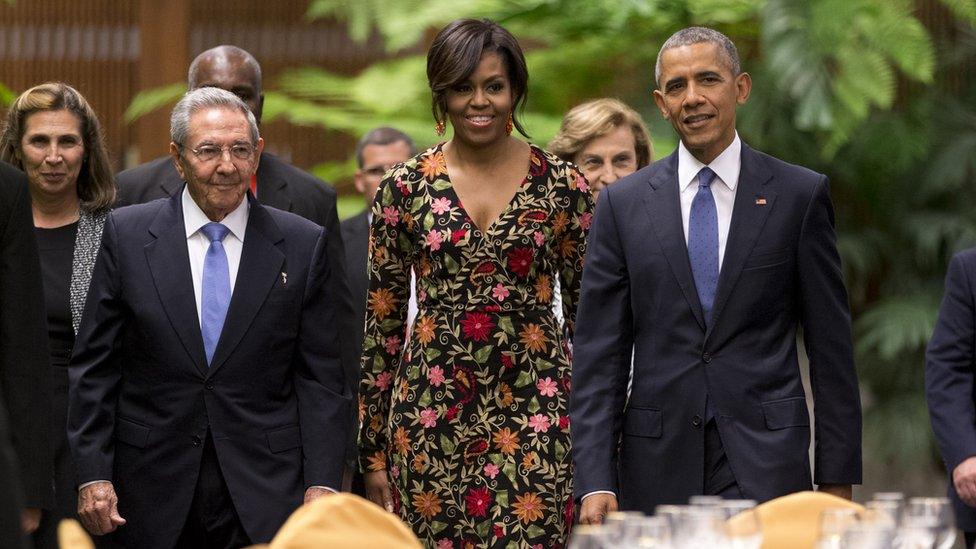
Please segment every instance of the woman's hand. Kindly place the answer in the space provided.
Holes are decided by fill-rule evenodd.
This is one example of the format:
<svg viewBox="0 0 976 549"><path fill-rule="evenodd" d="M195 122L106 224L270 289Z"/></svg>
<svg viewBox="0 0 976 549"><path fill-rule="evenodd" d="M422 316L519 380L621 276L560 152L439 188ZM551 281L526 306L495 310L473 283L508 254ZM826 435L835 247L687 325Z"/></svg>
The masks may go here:
<svg viewBox="0 0 976 549"><path fill-rule="evenodd" d="M364 482L367 496L369 500L384 508L391 513L394 511L390 487L390 481L386 470L368 472L364 474Z"/></svg>

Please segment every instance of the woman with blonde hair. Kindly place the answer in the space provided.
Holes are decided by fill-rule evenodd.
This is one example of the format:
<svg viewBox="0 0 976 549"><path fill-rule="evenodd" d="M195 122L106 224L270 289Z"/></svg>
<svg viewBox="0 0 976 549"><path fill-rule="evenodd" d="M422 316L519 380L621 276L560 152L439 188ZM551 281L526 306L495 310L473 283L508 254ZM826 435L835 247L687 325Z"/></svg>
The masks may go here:
<svg viewBox="0 0 976 549"><path fill-rule="evenodd" d="M595 201L603 187L650 164L653 160L653 150L649 131L638 113L617 99L601 98L578 105L565 115L558 133L549 144L548 149L564 160L573 162L580 168L590 184Z"/></svg>
<svg viewBox="0 0 976 549"><path fill-rule="evenodd" d="M55 455L55 504L53 510L42 512L35 508L28 513L36 547L57 547L57 525L61 519L76 516L77 501L74 471L66 437L68 382L67 366L82 312L108 211L115 201L116 187L103 140L101 126L94 111L78 91L64 83L55 82L38 85L22 93L10 107L0 142L0 159L22 169L28 176L34 227L40 255L51 355L52 394L51 421Z"/></svg>

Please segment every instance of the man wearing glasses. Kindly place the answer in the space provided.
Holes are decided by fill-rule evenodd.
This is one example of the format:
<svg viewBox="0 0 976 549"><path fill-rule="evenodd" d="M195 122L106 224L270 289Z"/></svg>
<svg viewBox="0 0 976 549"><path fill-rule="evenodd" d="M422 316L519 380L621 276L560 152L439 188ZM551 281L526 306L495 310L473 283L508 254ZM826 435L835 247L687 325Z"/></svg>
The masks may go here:
<svg viewBox="0 0 976 549"><path fill-rule="evenodd" d="M345 245L347 277L353 303L353 317L355 329L352 333L357 352L361 354L364 334L363 330L368 287L367 256L372 204L379 185L385 173L396 164L406 161L417 153L414 143L408 135L392 127L379 127L368 132L359 141L356 148L357 170L355 176L355 188L365 198L366 209L361 213L341 222L342 239ZM366 496L361 474L355 471L355 463L348 470L347 478L352 478L352 491L364 497ZM412 289L408 322L412 322L417 308ZM355 447L358 430L351 434L350 444Z"/></svg>
<svg viewBox="0 0 976 549"><path fill-rule="evenodd" d="M294 508L340 487L351 397L340 361L336 297L328 291L337 276L345 276L329 267L325 229L296 215L263 206L247 192L264 146L253 114L237 96L216 87L192 90L175 106L171 121L171 158L186 185L171 198L117 210L109 217L70 368L69 439L79 476L79 514L87 529L125 547L238 547L269 541Z"/></svg>

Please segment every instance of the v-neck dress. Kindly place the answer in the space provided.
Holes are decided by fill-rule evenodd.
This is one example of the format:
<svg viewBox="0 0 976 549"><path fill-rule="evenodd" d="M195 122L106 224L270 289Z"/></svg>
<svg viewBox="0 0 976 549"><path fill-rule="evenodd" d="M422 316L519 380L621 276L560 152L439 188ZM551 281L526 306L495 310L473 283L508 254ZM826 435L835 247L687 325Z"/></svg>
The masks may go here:
<svg viewBox="0 0 976 549"><path fill-rule="evenodd" d="M575 167L532 145L528 174L501 215L482 232L467 215L451 183L441 143L393 169L384 177L374 202L369 251L369 283L360 402L360 444L362 468L366 471L390 470L395 510L425 544L432 547L561 547L567 540L573 513L568 405L571 369L569 348L593 203L586 180ZM408 335L406 321L411 268L416 273L418 316ZM553 287L559 279L565 326L561 326L553 312Z"/></svg>

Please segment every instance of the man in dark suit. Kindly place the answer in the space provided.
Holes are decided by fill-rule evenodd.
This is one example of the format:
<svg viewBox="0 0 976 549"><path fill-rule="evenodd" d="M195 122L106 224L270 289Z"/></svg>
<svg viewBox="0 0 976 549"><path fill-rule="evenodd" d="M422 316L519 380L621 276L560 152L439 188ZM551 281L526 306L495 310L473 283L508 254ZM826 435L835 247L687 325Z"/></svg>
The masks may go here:
<svg viewBox="0 0 976 549"><path fill-rule="evenodd" d="M976 539L976 426L976 342L976 247L955 254L950 263L945 284L945 291L935 329L927 349L925 376L927 400L933 429L950 479L948 492L954 508L957 526L965 532L966 547L972 548Z"/></svg>
<svg viewBox="0 0 976 549"><path fill-rule="evenodd" d="M188 93L173 109L171 156L187 185L172 198L116 210L108 219L70 369L69 440L79 476L79 515L92 534L115 532L114 541L128 547L238 547L269 540L296 507L340 486L351 399L339 360L338 311L332 278L345 275L333 271L325 229L298 216L262 205L247 192L263 147L254 117L237 96L218 88L200 88Z"/></svg>
<svg viewBox="0 0 976 549"><path fill-rule="evenodd" d="M657 59L655 102L682 139L676 152L605 189L600 196L589 240L575 340L571 409L576 495L582 499L581 521L595 524L616 507L651 512L661 503L686 503L690 495L709 494L762 501L819 484L819 489L850 498L852 485L861 480L861 418L846 291L836 248L827 178L757 152L742 143L735 129L736 107L748 100L752 79L741 71L735 45L718 31L692 26L667 39ZM810 424L797 358L796 327L802 327L810 366L816 424L815 474L811 480L809 457ZM632 353L634 357L632 391L626 394Z"/></svg>
<svg viewBox="0 0 976 549"><path fill-rule="evenodd" d="M22 527L37 526L41 510L53 504L53 453L50 429L50 389L48 341L40 264L34 234L27 178L20 171L5 163L0 163L0 484L4 493L0 499L0 547L21 547L25 542Z"/></svg>
<svg viewBox="0 0 976 549"><path fill-rule="evenodd" d="M356 349L361 356L364 334L365 311L367 300L368 279L367 266L369 227L371 220L370 210L380 182L384 174L394 165L407 160L417 153L411 137L398 130L388 127L381 127L372 130L363 136L358 143L355 151L358 168L355 175L355 187L364 197L367 206L363 212L340 223L342 238L345 246L348 283L353 299L353 317L355 329L352 333ZM348 471L347 478L351 479L351 491L365 497L365 488L362 482L362 477L353 463ZM350 443L355 445L358 431L354 431Z"/></svg>
<svg viewBox="0 0 976 549"><path fill-rule="evenodd" d="M362 325L354 323L352 295L349 290L345 276L344 249L336 209L336 194L333 188L324 182L267 152L263 152L257 172L250 182L251 192L265 205L294 213L325 227L328 246L326 257L331 263L330 268L341 275L334 278L330 292L335 296L344 334L362 332ZM232 92L248 105L260 126L264 98L262 90L262 75L260 65L250 53L234 46L222 45L202 52L191 63L188 73L188 90L204 87L216 87ZM184 183L174 166L171 158L166 156L118 174L119 205L141 204L159 198L172 196L182 189ZM355 396L358 391L360 348L355 346L353 338L343 338L342 362L351 393ZM347 450L346 460L351 464L356 464L356 447L353 443ZM353 432L357 421L356 409L351 409L349 421Z"/></svg>

